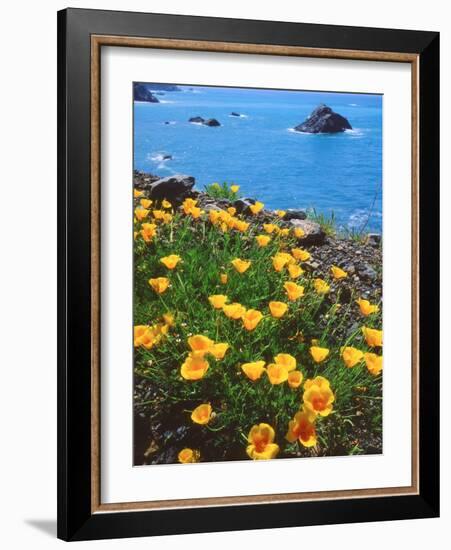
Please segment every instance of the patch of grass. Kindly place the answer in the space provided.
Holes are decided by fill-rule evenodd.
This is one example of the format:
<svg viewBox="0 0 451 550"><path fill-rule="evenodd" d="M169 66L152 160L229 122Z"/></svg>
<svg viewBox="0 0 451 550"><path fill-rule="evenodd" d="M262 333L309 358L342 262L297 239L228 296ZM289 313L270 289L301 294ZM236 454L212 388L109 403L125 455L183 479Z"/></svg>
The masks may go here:
<svg viewBox="0 0 451 550"><path fill-rule="evenodd" d="M213 183L205 186L205 192L213 198L220 199L224 199L232 201L239 199L239 186L234 186L234 184L229 185L226 181L221 184L217 183Z"/></svg>
<svg viewBox="0 0 451 550"><path fill-rule="evenodd" d="M161 222L157 222L149 211L147 219L135 223L134 324L141 327L157 327L158 336L147 348L135 340L135 374L152 388L157 398L138 403L140 413L150 418L157 416L164 432L166 427L188 426L188 434L180 446L199 450L202 460L222 460L245 459L248 434L252 427L267 422L275 431L275 442L280 447L279 457L354 454L365 451L355 428L355 421L363 416L374 431L381 430L382 377L370 374L363 361L351 368L346 367L340 354L342 346L352 346L364 352L375 350L367 345L360 327L345 341L340 340L338 330L351 309L357 310L356 296L347 304L341 304L315 292L314 281L306 271L293 281L286 266L280 271L275 270L272 259L278 253L288 253L300 244L291 234L283 235L275 229L267 246L259 247L255 237L264 233L263 227L253 223L241 231L234 228L239 219L224 212L222 219L214 219L212 213L192 216L188 207L183 207ZM318 376L327 379L334 397L332 412L325 416L318 415L311 419L317 438L316 446L306 448L300 440L290 444L285 438L289 422L302 407L306 380ZM270 365L278 353L291 354L303 376L303 383L296 389L285 382L274 385L265 371L257 381L251 381L240 368L243 363L261 360ZM216 359L208 352L204 357L210 367L200 380L187 380L181 376L181 366L190 354L188 340L192 335L203 335L217 343L226 343L230 346L223 359ZM261 311L263 318L253 330L246 330L242 319L229 319L222 310L211 306L209 295L226 295L229 303L240 303L246 308ZM201 403L211 403L214 415L206 425L193 424L190 412ZM293 301L288 300L284 284L290 281L304 287L304 295ZM288 303L288 311L280 319L272 317L268 305L271 300ZM315 345L330 349L327 359L319 363L315 362L310 351L313 340ZM142 223L157 223L156 236L146 243L141 236ZM158 294L149 284L149 278L167 277L170 287ZM362 326L381 327L381 311L362 320ZM244 273L238 273L231 263L236 257L252 262ZM173 254L182 258L174 269L169 269L159 260ZM167 325L162 316L169 312L175 317L173 326ZM340 282L329 278L326 282L339 293ZM222 285L220 275L227 275L227 283ZM217 193L231 192L224 185ZM365 400L358 399L364 390ZM332 223L325 222L331 232Z"/></svg>
<svg viewBox="0 0 451 550"><path fill-rule="evenodd" d="M326 235L333 237L337 234L337 225L334 212L331 212L330 217L322 213L318 213L314 207L307 209L307 218L319 224L322 229Z"/></svg>
<svg viewBox="0 0 451 550"><path fill-rule="evenodd" d="M338 226L334 212L331 212L330 217L322 213L318 213L314 208L308 208L307 213L308 219L314 221L320 225L326 235L332 237L337 236L344 239L348 239L361 244L365 242L368 234L366 230L366 223L359 229L355 228L351 228L344 226Z"/></svg>
<svg viewBox="0 0 451 550"><path fill-rule="evenodd" d="M348 239L360 244L364 244L367 238L368 233L364 231L356 229L357 228L350 228L346 227L341 229L340 234L341 234L343 238Z"/></svg>

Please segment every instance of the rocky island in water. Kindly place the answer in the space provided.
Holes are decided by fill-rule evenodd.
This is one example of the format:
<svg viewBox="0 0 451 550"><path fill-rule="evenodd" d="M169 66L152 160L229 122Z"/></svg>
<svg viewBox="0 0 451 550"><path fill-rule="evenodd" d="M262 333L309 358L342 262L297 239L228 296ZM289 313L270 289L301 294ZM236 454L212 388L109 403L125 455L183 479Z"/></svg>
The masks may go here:
<svg viewBox="0 0 451 550"><path fill-rule="evenodd" d="M352 126L347 119L339 114L334 112L331 108L324 104L319 104L304 122L294 127L294 130L300 132L317 134L318 133L334 133L343 132L346 130L352 130Z"/></svg>

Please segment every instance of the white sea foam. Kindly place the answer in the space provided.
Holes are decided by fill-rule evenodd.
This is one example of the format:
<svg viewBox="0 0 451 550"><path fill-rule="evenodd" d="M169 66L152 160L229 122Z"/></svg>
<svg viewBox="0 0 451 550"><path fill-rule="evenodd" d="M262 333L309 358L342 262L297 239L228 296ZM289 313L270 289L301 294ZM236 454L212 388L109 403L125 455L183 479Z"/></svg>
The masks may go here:
<svg viewBox="0 0 451 550"><path fill-rule="evenodd" d="M287 128L287 131L292 133L307 136L312 136L316 135L316 134L309 132L304 132L296 130L293 128Z"/></svg>
<svg viewBox="0 0 451 550"><path fill-rule="evenodd" d="M165 163L166 162L162 162L156 166L157 170L163 171L167 171L171 172L171 171L167 166Z"/></svg>
<svg viewBox="0 0 451 550"><path fill-rule="evenodd" d="M382 219L382 212L376 211L371 211L363 209L357 209L351 213L348 219L347 226L350 229L360 229L369 222L373 219Z"/></svg>
<svg viewBox="0 0 451 550"><path fill-rule="evenodd" d="M159 167L161 166L165 166L164 162L165 164L168 160L172 160L168 158L163 158L168 154L166 153L159 152L155 152L153 153L149 153L147 156L147 160L149 160L155 163L159 163Z"/></svg>
<svg viewBox="0 0 451 550"><path fill-rule="evenodd" d="M358 138L364 135L365 131L361 128L355 128L355 127L352 129L347 129L346 128L345 133L351 134L351 137Z"/></svg>

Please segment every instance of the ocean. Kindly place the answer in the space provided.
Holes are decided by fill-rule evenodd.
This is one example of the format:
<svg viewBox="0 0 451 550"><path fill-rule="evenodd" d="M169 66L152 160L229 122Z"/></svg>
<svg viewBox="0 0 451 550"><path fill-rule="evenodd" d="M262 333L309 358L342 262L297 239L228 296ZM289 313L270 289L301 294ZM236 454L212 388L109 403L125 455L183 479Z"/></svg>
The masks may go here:
<svg viewBox="0 0 451 550"><path fill-rule="evenodd" d="M180 86L181 91L169 92L157 96L161 103L134 102L134 168L164 177L178 173L195 176L197 190L202 190L206 184L225 181L240 185L240 194L261 200L269 209L312 208L319 214L334 215L339 226L357 231L382 231L382 95L321 92L191 86ZM306 134L293 131L293 127L303 122L320 103L324 103L349 120L353 130L335 134ZM197 116L215 118L222 124L219 128L189 123L188 119ZM230 116L231 111L239 113L240 117ZM163 160L164 155L172 155L171 160Z"/></svg>

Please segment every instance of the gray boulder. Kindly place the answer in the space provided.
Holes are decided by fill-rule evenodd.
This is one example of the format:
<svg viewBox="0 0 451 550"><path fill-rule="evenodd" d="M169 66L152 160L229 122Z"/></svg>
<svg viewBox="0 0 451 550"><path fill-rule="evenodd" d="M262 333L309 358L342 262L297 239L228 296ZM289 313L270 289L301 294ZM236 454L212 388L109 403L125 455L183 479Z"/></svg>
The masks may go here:
<svg viewBox="0 0 451 550"><path fill-rule="evenodd" d="M191 176L183 175L178 174L157 180L148 186L149 196L152 199L161 200L166 199L170 201L181 201L189 195L195 183L195 178Z"/></svg>
<svg viewBox="0 0 451 550"><path fill-rule="evenodd" d="M304 220L308 217L306 212L302 210L292 209L288 209L284 217L284 221L288 221L297 219L298 220Z"/></svg>
<svg viewBox="0 0 451 550"><path fill-rule="evenodd" d="M381 244L381 235L377 233L369 233L366 238L365 243L369 245L377 247L378 246Z"/></svg>
<svg viewBox="0 0 451 550"><path fill-rule="evenodd" d="M368 264L362 264L357 267L358 274L361 279L371 282L376 280L377 278L377 273L375 269L371 266Z"/></svg>
<svg viewBox="0 0 451 550"><path fill-rule="evenodd" d="M255 204L255 200L251 198L240 198L233 203L234 208L235 207L238 214L250 212L249 207L251 205Z"/></svg>
<svg viewBox="0 0 451 550"><path fill-rule="evenodd" d="M345 131L347 129L352 129L352 126L346 118L335 112L329 107L324 104L320 104L310 115L305 121L294 128L295 131L307 133L336 133Z"/></svg>
<svg viewBox="0 0 451 550"><path fill-rule="evenodd" d="M299 241L304 245L319 245L323 244L326 236L320 225L314 221L308 220L293 219L288 223L294 228L300 228L304 231L304 235Z"/></svg>

